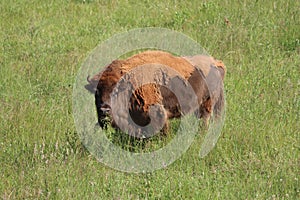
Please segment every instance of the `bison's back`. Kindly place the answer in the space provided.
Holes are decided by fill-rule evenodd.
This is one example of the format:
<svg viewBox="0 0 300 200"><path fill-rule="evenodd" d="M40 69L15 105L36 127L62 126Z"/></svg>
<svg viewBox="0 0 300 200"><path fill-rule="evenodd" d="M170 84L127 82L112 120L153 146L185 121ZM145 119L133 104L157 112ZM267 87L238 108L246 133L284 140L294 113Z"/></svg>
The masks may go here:
<svg viewBox="0 0 300 200"><path fill-rule="evenodd" d="M147 51L133 56L123 61L121 61L122 65L122 70L127 71L131 70L136 67L147 64L159 64L164 65L171 68L175 70L180 74L186 79L190 76L194 69L193 65L185 59L182 57L176 57L169 53L161 51Z"/></svg>

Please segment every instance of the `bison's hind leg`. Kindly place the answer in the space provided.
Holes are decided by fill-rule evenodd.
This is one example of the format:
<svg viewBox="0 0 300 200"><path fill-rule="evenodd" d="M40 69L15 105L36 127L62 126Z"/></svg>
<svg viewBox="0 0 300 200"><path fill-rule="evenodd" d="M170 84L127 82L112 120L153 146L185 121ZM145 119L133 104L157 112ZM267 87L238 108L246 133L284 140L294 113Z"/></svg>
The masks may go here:
<svg viewBox="0 0 300 200"><path fill-rule="evenodd" d="M221 119L223 114L224 114L225 101L224 94L223 90L221 90L219 97L214 106L213 111L213 117L214 121L217 121Z"/></svg>
<svg viewBox="0 0 300 200"><path fill-rule="evenodd" d="M199 117L203 119L204 126L207 128L208 128L212 114L213 110L213 103L211 98L209 96L208 99L204 101L202 105L201 104L199 108L200 110Z"/></svg>

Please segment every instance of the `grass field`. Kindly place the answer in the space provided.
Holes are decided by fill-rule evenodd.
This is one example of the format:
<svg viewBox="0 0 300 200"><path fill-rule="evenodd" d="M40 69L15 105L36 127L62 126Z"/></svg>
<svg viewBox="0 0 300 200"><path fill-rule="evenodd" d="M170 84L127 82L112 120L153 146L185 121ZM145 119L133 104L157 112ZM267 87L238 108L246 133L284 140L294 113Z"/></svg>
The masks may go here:
<svg viewBox="0 0 300 200"><path fill-rule="evenodd" d="M230 1L226 0L206 1L174 1L166 0L120 1L96 0L14 1L2 0L0 4L0 114L0 198L5 199L300 199L300 24L300 1L289 0L267 1ZM100 163L82 146L75 129L72 112L72 87L78 70L90 51L103 41L115 34L139 27L164 27L184 33L198 42L212 55L224 61L228 70L225 81L227 104L225 125L217 145L209 155L202 159L198 157L199 146L194 145L179 159L165 169L145 174L134 174L119 172L109 168Z"/></svg>

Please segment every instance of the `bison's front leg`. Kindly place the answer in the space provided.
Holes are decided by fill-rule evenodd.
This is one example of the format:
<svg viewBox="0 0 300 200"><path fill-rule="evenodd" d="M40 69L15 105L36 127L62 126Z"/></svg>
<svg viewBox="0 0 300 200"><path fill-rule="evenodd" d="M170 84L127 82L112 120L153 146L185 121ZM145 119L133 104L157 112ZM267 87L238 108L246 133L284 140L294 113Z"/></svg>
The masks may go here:
<svg viewBox="0 0 300 200"><path fill-rule="evenodd" d="M131 124L130 126L135 128L136 129L131 131L133 131L135 136L138 137L147 137L145 138L151 137L156 134L160 132L164 132L166 133L168 129L167 118L167 113L163 105L159 104L142 106L136 102L138 101L136 101L131 102L133 103L130 107L130 115L131 119L130 121L136 124Z"/></svg>
<svg viewBox="0 0 300 200"><path fill-rule="evenodd" d="M155 133L162 132L163 134L167 134L169 129L168 119L168 115L166 110L163 105L159 104L154 104L156 105L152 105L149 110L149 116L151 120L150 123L151 128L152 126L152 134L157 134Z"/></svg>

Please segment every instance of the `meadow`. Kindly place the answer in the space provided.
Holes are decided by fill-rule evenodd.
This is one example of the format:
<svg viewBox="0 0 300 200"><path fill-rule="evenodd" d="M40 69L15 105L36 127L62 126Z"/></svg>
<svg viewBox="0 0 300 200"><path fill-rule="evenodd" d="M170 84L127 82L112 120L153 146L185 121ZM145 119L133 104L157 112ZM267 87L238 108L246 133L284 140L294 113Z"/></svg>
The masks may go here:
<svg viewBox="0 0 300 200"><path fill-rule="evenodd" d="M300 1L289 0L267 1L238 1L218 0L212 1L128 0L121 1L95 0L14 1L2 0L0 4L0 133L0 198L5 199L273 199L300 199L300 21ZM141 27L162 27L177 31L187 35L199 43L213 56L224 61L227 67L225 82L226 100L226 121L216 147L204 158L198 157L199 147L195 142L190 149L171 165L163 169L148 173L135 174L116 171L98 162L82 145L75 128L72 107L72 99L73 85L79 68L91 51L99 44L115 34Z"/></svg>

